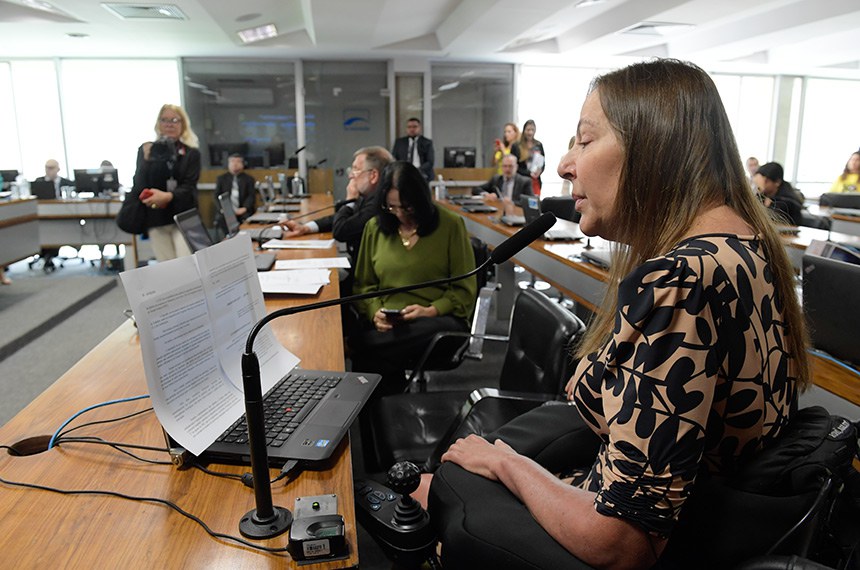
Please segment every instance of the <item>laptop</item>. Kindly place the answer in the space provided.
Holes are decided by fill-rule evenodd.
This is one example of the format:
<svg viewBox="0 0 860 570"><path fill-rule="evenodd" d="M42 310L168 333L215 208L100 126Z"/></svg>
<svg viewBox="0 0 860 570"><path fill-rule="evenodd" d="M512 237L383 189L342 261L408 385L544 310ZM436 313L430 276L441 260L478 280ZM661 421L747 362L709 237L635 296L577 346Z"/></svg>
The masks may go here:
<svg viewBox="0 0 860 570"><path fill-rule="evenodd" d="M225 192L218 196L221 212L224 218L227 229L227 237L231 238L240 232L240 223L235 213L230 194ZM280 227L275 227L246 230L252 240L258 242L270 239L280 239L283 233Z"/></svg>
<svg viewBox="0 0 860 570"><path fill-rule="evenodd" d="M480 205L484 203L483 199L479 197L473 196L454 196L449 198L452 203L463 206L466 205Z"/></svg>
<svg viewBox="0 0 860 570"><path fill-rule="evenodd" d="M282 213L266 212L257 212L245 220L246 223L272 225L286 219L289 217Z"/></svg>
<svg viewBox="0 0 860 570"><path fill-rule="evenodd" d="M174 215L174 220L192 252L198 251L214 244L211 236L204 225L196 207ZM267 271L271 269L275 263L277 254L273 252L255 253L254 258L257 271Z"/></svg>
<svg viewBox="0 0 860 570"><path fill-rule="evenodd" d="M466 205L462 207L462 210L469 213L492 213L497 211L497 208L487 205L481 204L476 205Z"/></svg>
<svg viewBox="0 0 860 570"><path fill-rule="evenodd" d="M601 249L596 248L592 249L584 249L579 255L586 261L603 269L608 270L611 268L611 251L608 249Z"/></svg>
<svg viewBox="0 0 860 570"><path fill-rule="evenodd" d="M557 220L553 227L543 234L543 239L551 241L575 241L586 237L573 222L568 222L561 220ZM528 224L538 219L541 214L539 197L529 195L522 195L520 198L520 205L523 210L525 221Z"/></svg>
<svg viewBox="0 0 860 570"><path fill-rule="evenodd" d="M507 215L507 214L500 217L500 221L504 224L508 226L514 227L521 226L525 225L525 216L517 215Z"/></svg>
<svg viewBox="0 0 860 570"><path fill-rule="evenodd" d="M324 461L330 457L351 426L381 380L381 375L356 372L313 371L296 368L279 381L264 397L268 460L273 465L280 465L289 460L308 462ZM247 437L247 426L244 414L199 457L205 462L250 464L250 452ZM165 434L172 454L176 453L176 443Z"/></svg>
<svg viewBox="0 0 860 570"><path fill-rule="evenodd" d="M31 194L40 200L52 200L57 199L57 192L53 181L35 181L30 184Z"/></svg>

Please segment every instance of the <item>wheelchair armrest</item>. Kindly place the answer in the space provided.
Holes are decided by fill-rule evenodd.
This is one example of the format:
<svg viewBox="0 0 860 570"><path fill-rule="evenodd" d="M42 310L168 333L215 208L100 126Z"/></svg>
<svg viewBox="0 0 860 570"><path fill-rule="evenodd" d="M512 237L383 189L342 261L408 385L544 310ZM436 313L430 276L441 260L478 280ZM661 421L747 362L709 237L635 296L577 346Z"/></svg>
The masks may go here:
<svg viewBox="0 0 860 570"><path fill-rule="evenodd" d="M428 458L423 467L424 471L431 472L439 465L442 455L456 438L466 435L464 428L467 423L474 423L483 424L480 430L467 430L471 433L477 433L483 435L500 427L515 417L547 402L557 401L566 403L562 395L529 392L507 391L494 388L478 388L471 392L434 450ZM486 409L490 412L497 412L488 416L489 421L475 421L482 409Z"/></svg>

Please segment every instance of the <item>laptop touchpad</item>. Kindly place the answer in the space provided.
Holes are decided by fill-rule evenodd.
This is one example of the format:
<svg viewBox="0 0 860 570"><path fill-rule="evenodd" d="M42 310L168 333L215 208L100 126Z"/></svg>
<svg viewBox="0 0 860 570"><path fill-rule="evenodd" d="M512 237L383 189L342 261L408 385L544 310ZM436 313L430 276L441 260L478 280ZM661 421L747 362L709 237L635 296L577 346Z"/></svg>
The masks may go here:
<svg viewBox="0 0 860 570"><path fill-rule="evenodd" d="M332 426L339 427L346 424L359 402L355 401L347 401L330 399L320 405L314 416L312 423L318 425Z"/></svg>

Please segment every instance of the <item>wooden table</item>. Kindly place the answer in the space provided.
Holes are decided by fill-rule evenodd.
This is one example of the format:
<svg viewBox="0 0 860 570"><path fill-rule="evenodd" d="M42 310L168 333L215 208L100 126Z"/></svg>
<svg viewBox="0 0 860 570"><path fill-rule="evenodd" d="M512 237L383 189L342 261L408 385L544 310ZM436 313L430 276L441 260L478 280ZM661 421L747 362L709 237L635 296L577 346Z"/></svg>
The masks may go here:
<svg viewBox="0 0 860 570"><path fill-rule="evenodd" d="M234 542L211 539L201 527L163 505L102 496L66 496L39 490L27 490L0 484L0 548L4 552L2 566L20 568L270 568L297 567L287 554L264 554ZM236 481L210 476L196 469L178 470L171 465L147 465L105 446L70 442L43 453L17 458L0 449L0 478L66 489L98 489L170 500L205 521L214 531L239 536L238 519L255 506L253 491ZM144 394L147 390L136 329L127 321L0 430L0 443L10 445L33 437L51 435L63 421L85 407L108 400ZM282 482L273 486L274 504L292 509L296 497L337 493L339 511L344 517L350 553L347 560L312 565L314 569L354 567L358 562L350 447L347 437L335 452L329 469L304 472L286 486ZM301 359L303 368L344 370L339 307L334 307L275 320L271 324L278 339ZM164 447L164 439L155 415L151 412L123 421L80 429L78 434L98 436L109 440ZM266 299L267 310L338 297L337 271L332 271L331 283L314 297L284 296ZM150 406L147 400L95 409L74 423L113 418ZM282 256L295 258L320 257L321 251L281 251ZM250 467L213 465L212 470L237 474L248 472ZM259 543L271 547L287 546L287 534ZM166 452L138 452L157 461L168 459Z"/></svg>
<svg viewBox="0 0 860 570"><path fill-rule="evenodd" d="M552 242L538 239L512 259L535 275L548 282L565 295L577 301L577 306L583 306L589 311L597 310L606 288L607 271L581 259L580 255L586 247L605 247L607 242L598 237L574 242ZM860 376L815 355L811 355L814 384L860 406ZM491 214L467 213L460 207L445 200L436 204L462 216L470 234L483 239L492 249L520 229L507 226L496 220L500 213ZM812 239L827 239L828 231L802 227L798 236L783 235L786 249L792 259L801 260L803 253ZM505 274L509 269L501 268L502 276L500 280L512 297L514 286L511 268L509 278ZM839 235L831 239L860 246L860 241L856 236ZM588 315L578 309L577 314L587 322ZM577 225L560 219L559 223Z"/></svg>

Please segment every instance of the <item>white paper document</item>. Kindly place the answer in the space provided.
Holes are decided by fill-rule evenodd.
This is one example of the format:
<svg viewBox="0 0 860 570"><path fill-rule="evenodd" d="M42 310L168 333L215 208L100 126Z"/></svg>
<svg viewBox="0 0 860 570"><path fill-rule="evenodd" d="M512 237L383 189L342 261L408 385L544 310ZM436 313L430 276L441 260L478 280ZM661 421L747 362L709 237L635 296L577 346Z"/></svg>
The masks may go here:
<svg viewBox="0 0 860 570"><path fill-rule="evenodd" d="M306 294L316 294L322 287L330 282L330 269L295 269L290 270L259 272L258 277L263 293Z"/></svg>
<svg viewBox="0 0 860 570"><path fill-rule="evenodd" d="M185 257L121 273L121 279L137 323L145 373L152 404L160 423L178 444L198 456L244 413L241 367L241 358L249 332L255 323L265 316L265 306L254 262L250 237L240 235ZM253 348L259 359L263 394L298 364L299 359L280 344L267 324L257 336Z"/></svg>
<svg viewBox="0 0 860 570"><path fill-rule="evenodd" d="M335 243L334 239L324 240L306 240L284 239L273 239L263 243L262 248L267 249L327 249L333 247Z"/></svg>
<svg viewBox="0 0 860 570"><path fill-rule="evenodd" d="M275 270L301 269L350 268L350 263L348 257L330 257L326 258L299 259L281 260L276 260L274 267Z"/></svg>

